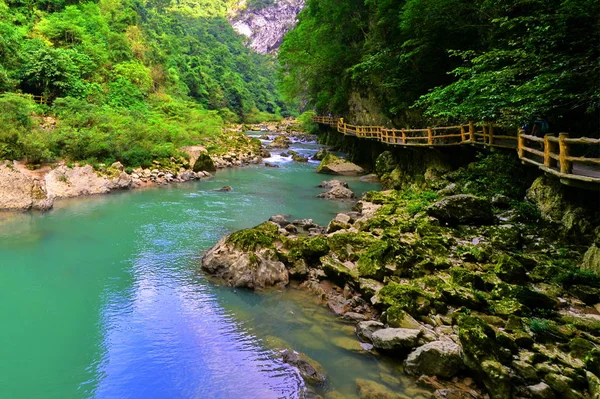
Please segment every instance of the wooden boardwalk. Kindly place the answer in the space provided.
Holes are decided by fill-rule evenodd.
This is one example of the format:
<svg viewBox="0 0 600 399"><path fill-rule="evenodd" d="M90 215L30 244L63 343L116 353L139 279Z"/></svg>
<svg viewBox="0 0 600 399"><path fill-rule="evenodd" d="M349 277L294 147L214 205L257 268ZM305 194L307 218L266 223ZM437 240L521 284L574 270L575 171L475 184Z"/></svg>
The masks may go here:
<svg viewBox="0 0 600 399"><path fill-rule="evenodd" d="M582 182L600 184L600 139L588 138L570 138L568 133L560 133L558 137L553 134L548 134L543 137L528 135L521 131L514 135L497 135L493 125L472 123L445 127L432 127L421 129L398 129L379 126L365 126L348 124L341 118L326 116L314 116L313 121L317 123L326 124L345 135L366 139L373 139L388 145L408 147L428 147L432 148L462 145L475 145L494 148L515 149L523 163L531 163L548 173L558 176L563 183Z"/></svg>

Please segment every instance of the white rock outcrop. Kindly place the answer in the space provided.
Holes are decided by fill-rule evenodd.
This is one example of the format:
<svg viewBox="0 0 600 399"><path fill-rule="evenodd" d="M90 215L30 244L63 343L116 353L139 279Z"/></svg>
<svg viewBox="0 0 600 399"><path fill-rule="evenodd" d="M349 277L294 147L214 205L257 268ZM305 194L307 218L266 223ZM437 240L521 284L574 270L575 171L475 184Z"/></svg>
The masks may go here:
<svg viewBox="0 0 600 399"><path fill-rule="evenodd" d="M248 46L259 53L264 54L276 52L282 42L284 35L294 27L297 21L297 15L304 8L305 0L275 0L273 5L258 9L248 8L239 12L229 22L238 33L248 38Z"/></svg>

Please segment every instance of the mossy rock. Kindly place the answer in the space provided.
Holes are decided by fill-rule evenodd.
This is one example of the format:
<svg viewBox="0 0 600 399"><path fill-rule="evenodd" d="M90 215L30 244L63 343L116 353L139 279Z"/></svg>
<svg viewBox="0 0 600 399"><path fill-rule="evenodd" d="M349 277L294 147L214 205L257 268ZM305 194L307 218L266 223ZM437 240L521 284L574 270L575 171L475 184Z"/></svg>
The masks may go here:
<svg viewBox="0 0 600 399"><path fill-rule="evenodd" d="M434 303L436 298L431 294L421 289L411 285L391 282L379 291L378 295L382 304L390 306L395 306L407 312L413 316L422 315L427 315L435 305Z"/></svg>
<svg viewBox="0 0 600 399"><path fill-rule="evenodd" d="M444 299L448 304L459 307L464 306L471 309L481 310L487 307L487 295L483 292L474 290L469 288L455 285L444 285L440 290Z"/></svg>
<svg viewBox="0 0 600 399"><path fill-rule="evenodd" d="M575 357L581 359L586 358L586 355L596 348L594 344L587 340L582 338L577 337L572 339L569 343L570 354Z"/></svg>
<svg viewBox="0 0 600 399"><path fill-rule="evenodd" d="M600 302L600 288L592 287L585 285L574 285L568 288L568 293L579 299L588 305L594 305Z"/></svg>
<svg viewBox="0 0 600 399"><path fill-rule="evenodd" d="M600 377L600 348L594 348L585 355L584 361L586 369L593 373L598 377Z"/></svg>
<svg viewBox="0 0 600 399"><path fill-rule="evenodd" d="M345 265L341 262L335 259L330 256L324 256L320 258L322 267L325 273L330 280L343 287L346 283L355 281L359 277L357 269L352 269Z"/></svg>
<svg viewBox="0 0 600 399"><path fill-rule="evenodd" d="M502 283L497 285L491 294L494 299L500 299L511 298L516 300L530 309L535 310L533 309L553 310L557 307L558 303L557 299L551 297L543 292L537 291L529 287Z"/></svg>
<svg viewBox="0 0 600 399"><path fill-rule="evenodd" d="M421 327L421 324L413 318L410 314L405 311L398 305L394 305L386 310L385 315L385 321L390 327L395 328L403 328L416 329Z"/></svg>
<svg viewBox="0 0 600 399"><path fill-rule="evenodd" d="M395 248L386 240L381 240L374 242L359 256L357 265L361 277L374 278L378 280L382 280L386 273L385 267L386 263L393 259Z"/></svg>
<svg viewBox="0 0 600 399"><path fill-rule="evenodd" d="M216 167L211 157L205 152L199 153L199 155L193 166L193 171L196 172L205 171L212 172L216 171Z"/></svg>
<svg viewBox="0 0 600 399"><path fill-rule="evenodd" d="M481 276L470 270L466 269L462 267L453 267L448 270L452 278L452 282L457 285L462 286L473 288L479 290L485 290L485 285L484 281Z"/></svg>
<svg viewBox="0 0 600 399"><path fill-rule="evenodd" d="M270 222L265 222L253 228L241 230L233 233L227 238L227 242L232 244L238 248L247 251L252 251L258 248L271 248L276 240L280 238L278 231L278 226Z"/></svg>
<svg viewBox="0 0 600 399"><path fill-rule="evenodd" d="M487 234L489 235L491 244L496 248L499 248L505 250L514 250L520 248L522 237L520 229L514 225L501 225L497 226L492 226L487 229Z"/></svg>
<svg viewBox="0 0 600 399"><path fill-rule="evenodd" d="M513 258L507 255L502 255L497 262L494 268L494 272L503 280L510 283L517 284L523 284L527 281L527 277L526 270L522 264Z"/></svg>
<svg viewBox="0 0 600 399"><path fill-rule="evenodd" d="M504 298L500 300L489 300L489 311L494 314L500 316L507 317L511 315L526 315L530 313L529 309L518 301L512 298Z"/></svg>
<svg viewBox="0 0 600 399"><path fill-rule="evenodd" d="M359 254L379 240L367 233L361 232L356 233L352 232L343 232L330 236L328 239L330 249L341 261L350 260L355 261L359 259Z"/></svg>
<svg viewBox="0 0 600 399"><path fill-rule="evenodd" d="M309 262L315 262L322 256L326 255L329 251L329 246L327 238L322 236L314 237L302 237L302 236L295 239L291 239L285 240L285 247L289 250L288 255L289 260L304 259Z"/></svg>

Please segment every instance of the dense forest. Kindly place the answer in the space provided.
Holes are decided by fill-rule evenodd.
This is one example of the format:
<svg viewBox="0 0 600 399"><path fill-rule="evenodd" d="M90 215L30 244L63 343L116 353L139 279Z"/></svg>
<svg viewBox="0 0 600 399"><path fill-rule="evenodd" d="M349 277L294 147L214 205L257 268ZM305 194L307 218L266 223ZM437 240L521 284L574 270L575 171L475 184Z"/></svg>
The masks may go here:
<svg viewBox="0 0 600 399"><path fill-rule="evenodd" d="M286 111L275 86L275 60L255 53L243 46L243 39L233 31L226 18L229 4L224 0L182 1L101 0L97 1L59 0L0 0L0 120L4 128L0 133L0 159L25 159L32 164L63 158L94 163L118 160L130 166L147 165L154 159L174 156L181 145L198 142L199 138L217 134L224 122L254 122L281 117Z"/></svg>
<svg viewBox="0 0 600 399"><path fill-rule="evenodd" d="M499 2L486 0L467 1L443 0L308 0L295 30L287 35L280 51L282 89L288 97L324 113L347 114L349 98L356 93L376 99L386 116L399 125L423 125L426 117L438 121L490 121L509 126L519 126L535 118L547 118L555 127L587 136L597 136L600 104L600 66L598 59L600 48L600 2L593 0L512 0Z"/></svg>

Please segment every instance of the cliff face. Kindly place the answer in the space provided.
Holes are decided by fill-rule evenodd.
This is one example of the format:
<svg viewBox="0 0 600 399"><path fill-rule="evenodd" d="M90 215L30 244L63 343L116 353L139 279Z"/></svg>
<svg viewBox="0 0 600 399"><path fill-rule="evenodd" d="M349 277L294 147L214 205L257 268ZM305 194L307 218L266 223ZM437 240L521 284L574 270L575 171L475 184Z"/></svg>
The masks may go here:
<svg viewBox="0 0 600 399"><path fill-rule="evenodd" d="M248 38L248 46L259 53L264 54L276 52L283 39L284 35L295 26L298 13L304 8L305 0L275 0L272 5L259 8L255 8L250 5L246 8L237 12L230 20L231 24L237 32Z"/></svg>

